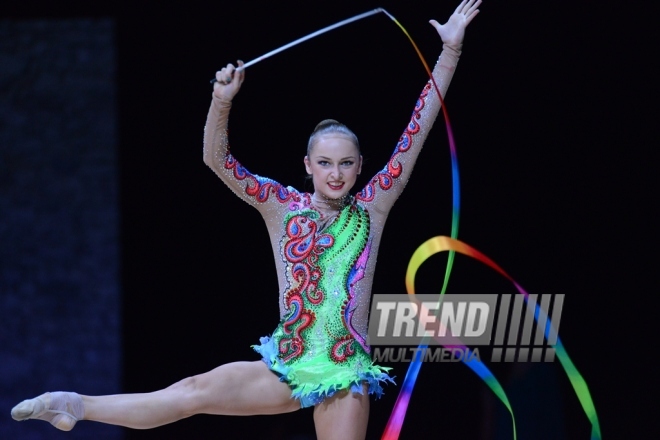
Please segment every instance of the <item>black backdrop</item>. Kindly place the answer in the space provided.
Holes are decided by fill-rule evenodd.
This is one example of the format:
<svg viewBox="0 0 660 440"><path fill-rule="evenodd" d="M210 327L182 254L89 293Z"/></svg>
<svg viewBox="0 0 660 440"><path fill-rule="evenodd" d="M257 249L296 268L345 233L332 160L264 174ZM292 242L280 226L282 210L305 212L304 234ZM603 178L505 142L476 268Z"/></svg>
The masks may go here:
<svg viewBox="0 0 660 440"><path fill-rule="evenodd" d="M646 414L632 405L639 389L652 390L654 380L643 373L653 349L641 343L651 324L638 313L653 292L650 283L653 209L650 116L639 111L651 107L651 47L644 20L648 12L627 6L589 2L503 2L487 1L468 31L462 58L446 99L459 149L462 189L460 238L489 255L530 292L567 294L560 333L567 349L590 386L606 438L631 438ZM202 162L202 130L210 98L210 80L217 68L240 57L246 61L319 28L378 6L386 7L410 31L431 64L441 47L428 18L447 18L455 4L414 0L407 2L178 2L168 5L153 1L92 5L72 1L50 5L12 4L5 18L94 16L115 18L118 62L122 288L123 292L124 392L147 392L229 361L256 359L249 346L274 328L277 321L277 286L266 231L258 214L232 195ZM249 68L243 89L236 99L230 122L232 150L249 170L300 188L304 180L302 161L307 135L318 121L329 116L346 122L360 137L366 160L363 176L372 175L385 163L411 111L426 75L405 37L385 16L378 15L325 35ZM449 235L451 215L450 165L445 130L437 123L406 191L391 213L381 247L374 293L404 293L404 271L415 247L434 235ZM478 379L461 364L425 365L403 430L403 438L430 434L492 439L503 415ZM126 438L292 438L313 433L310 410L284 416L245 418L199 416L152 431L126 431ZM449 292L512 293L511 287L474 261L458 257ZM559 418L565 426L565 438L588 438L589 427L558 363L550 374L560 387ZM428 294L439 290L446 257L435 256L419 273L418 291ZM380 436L399 388L390 388L385 398L372 404L369 438ZM532 386L519 408L544 399ZM493 366L505 385L516 375L502 366ZM394 365L401 380L406 367ZM536 423L519 419L522 427Z"/></svg>

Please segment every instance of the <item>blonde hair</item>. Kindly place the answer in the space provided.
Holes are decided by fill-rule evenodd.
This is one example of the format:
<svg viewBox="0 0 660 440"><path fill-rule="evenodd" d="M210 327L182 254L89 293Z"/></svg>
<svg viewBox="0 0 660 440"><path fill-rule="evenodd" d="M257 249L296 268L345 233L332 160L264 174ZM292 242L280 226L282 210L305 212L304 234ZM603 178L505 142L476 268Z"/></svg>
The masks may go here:
<svg viewBox="0 0 660 440"><path fill-rule="evenodd" d="M349 138L356 147L358 151L358 156L360 153L360 148L358 139L354 132L345 125L333 119L326 119L317 124L308 141L307 154L309 156L314 145L317 141L317 137L327 134L342 134Z"/></svg>

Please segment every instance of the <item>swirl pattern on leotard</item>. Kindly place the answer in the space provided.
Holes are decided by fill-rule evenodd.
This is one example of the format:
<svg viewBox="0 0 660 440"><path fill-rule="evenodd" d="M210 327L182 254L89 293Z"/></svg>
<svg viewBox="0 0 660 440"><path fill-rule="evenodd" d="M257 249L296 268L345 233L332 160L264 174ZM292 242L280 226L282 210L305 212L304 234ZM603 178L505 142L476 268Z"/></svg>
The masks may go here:
<svg viewBox="0 0 660 440"><path fill-rule="evenodd" d="M347 362L360 346L369 352L366 342L351 325L351 319L356 306L353 301L355 283L363 277L370 248L367 244L369 220L367 211L353 203L347 205L323 231L319 231L318 222L321 218L320 213L312 207L309 199L304 195L302 204L291 204L290 207L301 208L290 212L285 218L285 235L279 244L283 259L287 265L287 277L288 285L283 301L287 312L280 327L272 337L277 340L280 359L287 365L304 357L308 351L326 350L327 360L336 363ZM313 348L308 348L310 338L314 338Z"/></svg>
<svg viewBox="0 0 660 440"><path fill-rule="evenodd" d="M413 143L413 135L417 134L420 130L420 124L421 112L426 104L426 99L431 89L431 84L428 83L418 99L410 120L404 132L401 136L390 159L384 169L377 173L365 187L356 195L356 199L366 202L372 202L376 195L376 184L381 190L386 191L392 188L395 179L399 178L403 170L402 155L410 149Z"/></svg>
<svg viewBox="0 0 660 440"><path fill-rule="evenodd" d="M296 212L289 216L285 226L286 234L282 240L281 247L284 258L290 268L291 280L291 285L284 297L284 305L289 312L282 326L283 334L279 341L279 352L283 361L287 362L297 358L303 354L306 346L303 332L315 323L316 313L309 307L320 304L324 297L323 291L317 288L317 284L322 275L317 265L319 255L323 253L324 249L333 245L335 239L329 234L317 234L318 227L315 220L319 213L311 210L304 212Z"/></svg>
<svg viewBox="0 0 660 440"><path fill-rule="evenodd" d="M298 193L290 190L277 182L273 180L249 173L229 152L226 156L224 165L227 170L232 170L234 178L239 181L248 180L244 191L248 195L254 197L257 201L262 203L267 201L271 193L275 195L276 199L281 203L285 203L291 200L299 201L299 197Z"/></svg>

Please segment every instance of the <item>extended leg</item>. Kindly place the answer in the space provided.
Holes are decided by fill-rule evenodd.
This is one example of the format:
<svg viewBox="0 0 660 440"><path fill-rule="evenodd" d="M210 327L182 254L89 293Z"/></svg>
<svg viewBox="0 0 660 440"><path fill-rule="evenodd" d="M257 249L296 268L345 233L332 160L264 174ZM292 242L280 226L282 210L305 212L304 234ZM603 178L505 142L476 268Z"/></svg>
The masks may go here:
<svg viewBox="0 0 660 440"><path fill-rule="evenodd" d="M364 394L353 393L348 391L342 392L337 394L331 398L324 401L314 408L314 421L318 440L364 440L367 430L369 411L369 397L367 393L367 385L363 387Z"/></svg>
<svg viewBox="0 0 660 440"><path fill-rule="evenodd" d="M209 372L182 380L165 389L150 393L101 396L81 396L84 404L84 419L139 429L146 429L170 423L197 414L248 415L281 413L294 411L300 408L299 402L291 398L291 389L279 380L261 361L225 364Z"/></svg>

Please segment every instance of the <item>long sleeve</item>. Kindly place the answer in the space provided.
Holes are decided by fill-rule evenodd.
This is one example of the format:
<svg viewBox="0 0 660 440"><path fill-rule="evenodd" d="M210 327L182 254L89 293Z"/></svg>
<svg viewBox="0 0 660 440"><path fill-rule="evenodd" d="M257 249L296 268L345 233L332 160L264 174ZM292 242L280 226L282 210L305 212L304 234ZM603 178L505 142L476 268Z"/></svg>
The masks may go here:
<svg viewBox="0 0 660 440"><path fill-rule="evenodd" d="M360 201L375 208L376 212L386 215L403 190L412 172L414 165L431 128L441 108L441 103L438 97L433 83L429 80L418 99L410 120L396 146L393 154L385 167L375 175L356 197ZM453 46L445 44L443 50L433 71L433 76L441 94L444 99L461 52L461 45Z"/></svg>
<svg viewBox="0 0 660 440"><path fill-rule="evenodd" d="M285 188L274 180L255 175L246 170L234 157L230 152L227 133L228 117L231 106L231 102L226 102L214 96L208 114L204 134L204 146L203 153L204 161L236 195L259 210L264 214L268 206L282 204L297 194L292 188Z"/></svg>
<svg viewBox="0 0 660 440"><path fill-rule="evenodd" d="M225 180L225 176L223 172L224 164L226 158L229 153L227 133L228 118L231 107L231 102L226 102L214 96L208 114L204 131L204 144L203 155L204 163L208 165L221 179Z"/></svg>

